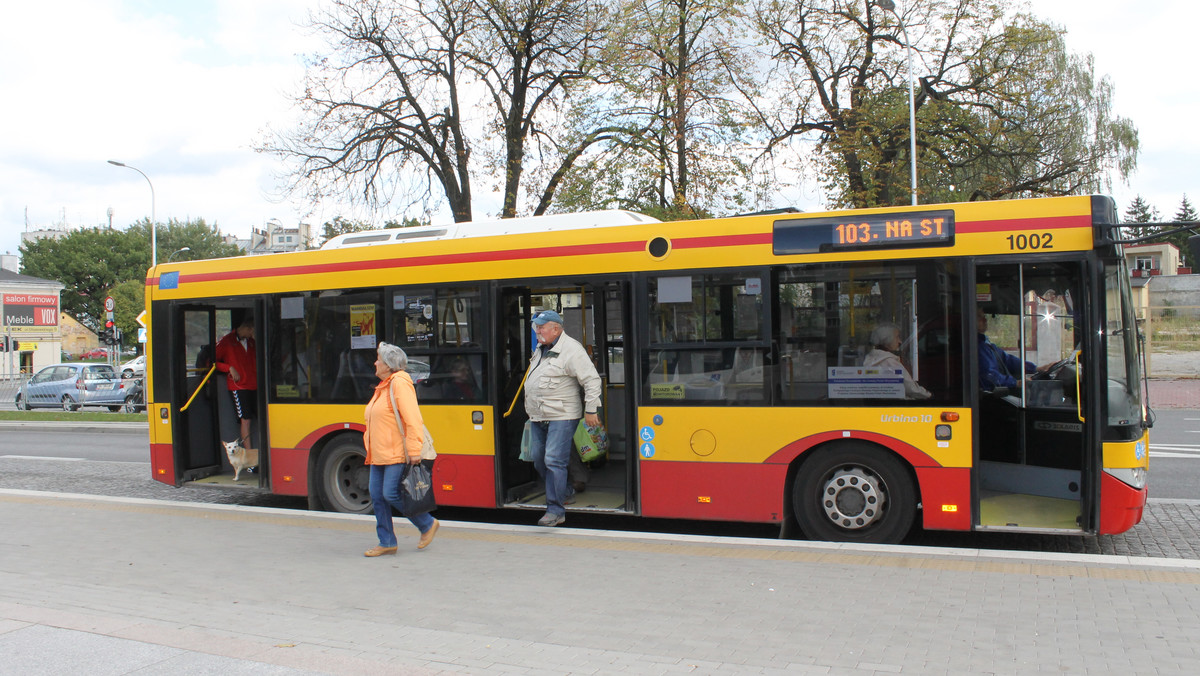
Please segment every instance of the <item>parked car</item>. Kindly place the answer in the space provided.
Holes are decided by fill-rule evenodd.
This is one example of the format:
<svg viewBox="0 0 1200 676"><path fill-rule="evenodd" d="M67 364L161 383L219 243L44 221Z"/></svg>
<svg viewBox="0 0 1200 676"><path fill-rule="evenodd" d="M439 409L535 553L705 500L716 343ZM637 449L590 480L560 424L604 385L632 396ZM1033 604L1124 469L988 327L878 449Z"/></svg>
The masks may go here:
<svg viewBox="0 0 1200 676"><path fill-rule="evenodd" d="M124 403L123 412L128 413L138 413L146 411L144 383L144 378L137 378L127 383L124 389L126 393Z"/></svg>
<svg viewBox="0 0 1200 676"><path fill-rule="evenodd" d="M16 408L27 410L36 407L60 407L67 411L77 411L83 406L105 406L114 412L122 410L127 394L124 383L110 365L90 363L68 363L44 367L38 371L18 389L15 399Z"/></svg>
<svg viewBox="0 0 1200 676"><path fill-rule="evenodd" d="M143 355L121 364L120 369L121 376L125 378L140 377L144 376L145 368L145 356Z"/></svg>
<svg viewBox="0 0 1200 676"><path fill-rule="evenodd" d="M82 353L79 358L82 360L91 359L103 359L108 357L108 348L95 348Z"/></svg>

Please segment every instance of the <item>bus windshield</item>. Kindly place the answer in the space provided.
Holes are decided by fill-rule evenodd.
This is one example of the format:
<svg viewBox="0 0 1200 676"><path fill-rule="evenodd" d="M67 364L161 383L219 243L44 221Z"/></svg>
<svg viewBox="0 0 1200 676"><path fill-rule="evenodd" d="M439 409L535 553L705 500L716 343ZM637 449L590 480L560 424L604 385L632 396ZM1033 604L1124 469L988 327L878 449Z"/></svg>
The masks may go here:
<svg viewBox="0 0 1200 676"><path fill-rule="evenodd" d="M1104 336L1104 348L1107 354L1107 371L1108 425L1113 426L1128 426L1140 421L1142 417L1142 407L1140 387L1140 363L1137 357L1139 344L1129 282L1129 276L1123 264L1107 267L1105 276L1106 310Z"/></svg>

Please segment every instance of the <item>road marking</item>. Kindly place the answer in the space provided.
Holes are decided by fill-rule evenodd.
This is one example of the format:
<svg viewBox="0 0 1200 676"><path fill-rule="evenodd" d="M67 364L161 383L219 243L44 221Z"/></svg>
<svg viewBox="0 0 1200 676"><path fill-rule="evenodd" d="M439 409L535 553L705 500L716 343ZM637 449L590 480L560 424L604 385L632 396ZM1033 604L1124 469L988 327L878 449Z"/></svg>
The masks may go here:
<svg viewBox="0 0 1200 676"><path fill-rule="evenodd" d="M75 461L83 461L87 459L83 458L62 457L46 456L13 455L12 455L0 455L0 458L25 459L44 460Z"/></svg>

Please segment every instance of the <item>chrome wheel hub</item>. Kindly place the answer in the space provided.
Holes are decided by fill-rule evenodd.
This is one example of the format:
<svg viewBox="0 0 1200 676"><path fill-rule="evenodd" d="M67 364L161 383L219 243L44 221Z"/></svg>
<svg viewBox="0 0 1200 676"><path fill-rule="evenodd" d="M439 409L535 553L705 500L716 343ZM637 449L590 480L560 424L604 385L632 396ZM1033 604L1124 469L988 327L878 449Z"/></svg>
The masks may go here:
<svg viewBox="0 0 1200 676"><path fill-rule="evenodd" d="M825 484L822 494L822 507L830 520L839 527L847 529L858 529L866 527L878 521L883 517L886 498L881 481L878 476L861 467L842 468L834 473Z"/></svg>

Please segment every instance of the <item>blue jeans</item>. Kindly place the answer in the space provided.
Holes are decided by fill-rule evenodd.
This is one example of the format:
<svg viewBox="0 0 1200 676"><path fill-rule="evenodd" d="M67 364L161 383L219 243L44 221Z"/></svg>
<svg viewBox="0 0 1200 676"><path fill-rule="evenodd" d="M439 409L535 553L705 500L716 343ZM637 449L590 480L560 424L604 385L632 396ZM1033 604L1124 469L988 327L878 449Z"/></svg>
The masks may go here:
<svg viewBox="0 0 1200 676"><path fill-rule="evenodd" d="M545 482L547 511L557 515L565 515L563 501L568 495L568 466L571 452L573 452L573 436L580 420L576 420L532 422L530 430L531 450L534 467Z"/></svg>
<svg viewBox="0 0 1200 676"><path fill-rule="evenodd" d="M369 490L377 523L377 532L380 546L387 547L398 546L393 524L392 508L402 512L404 500L401 483L408 470L408 464L395 464L393 465L370 465ZM409 521L423 534L432 527L434 519L428 512L414 517L409 517Z"/></svg>

